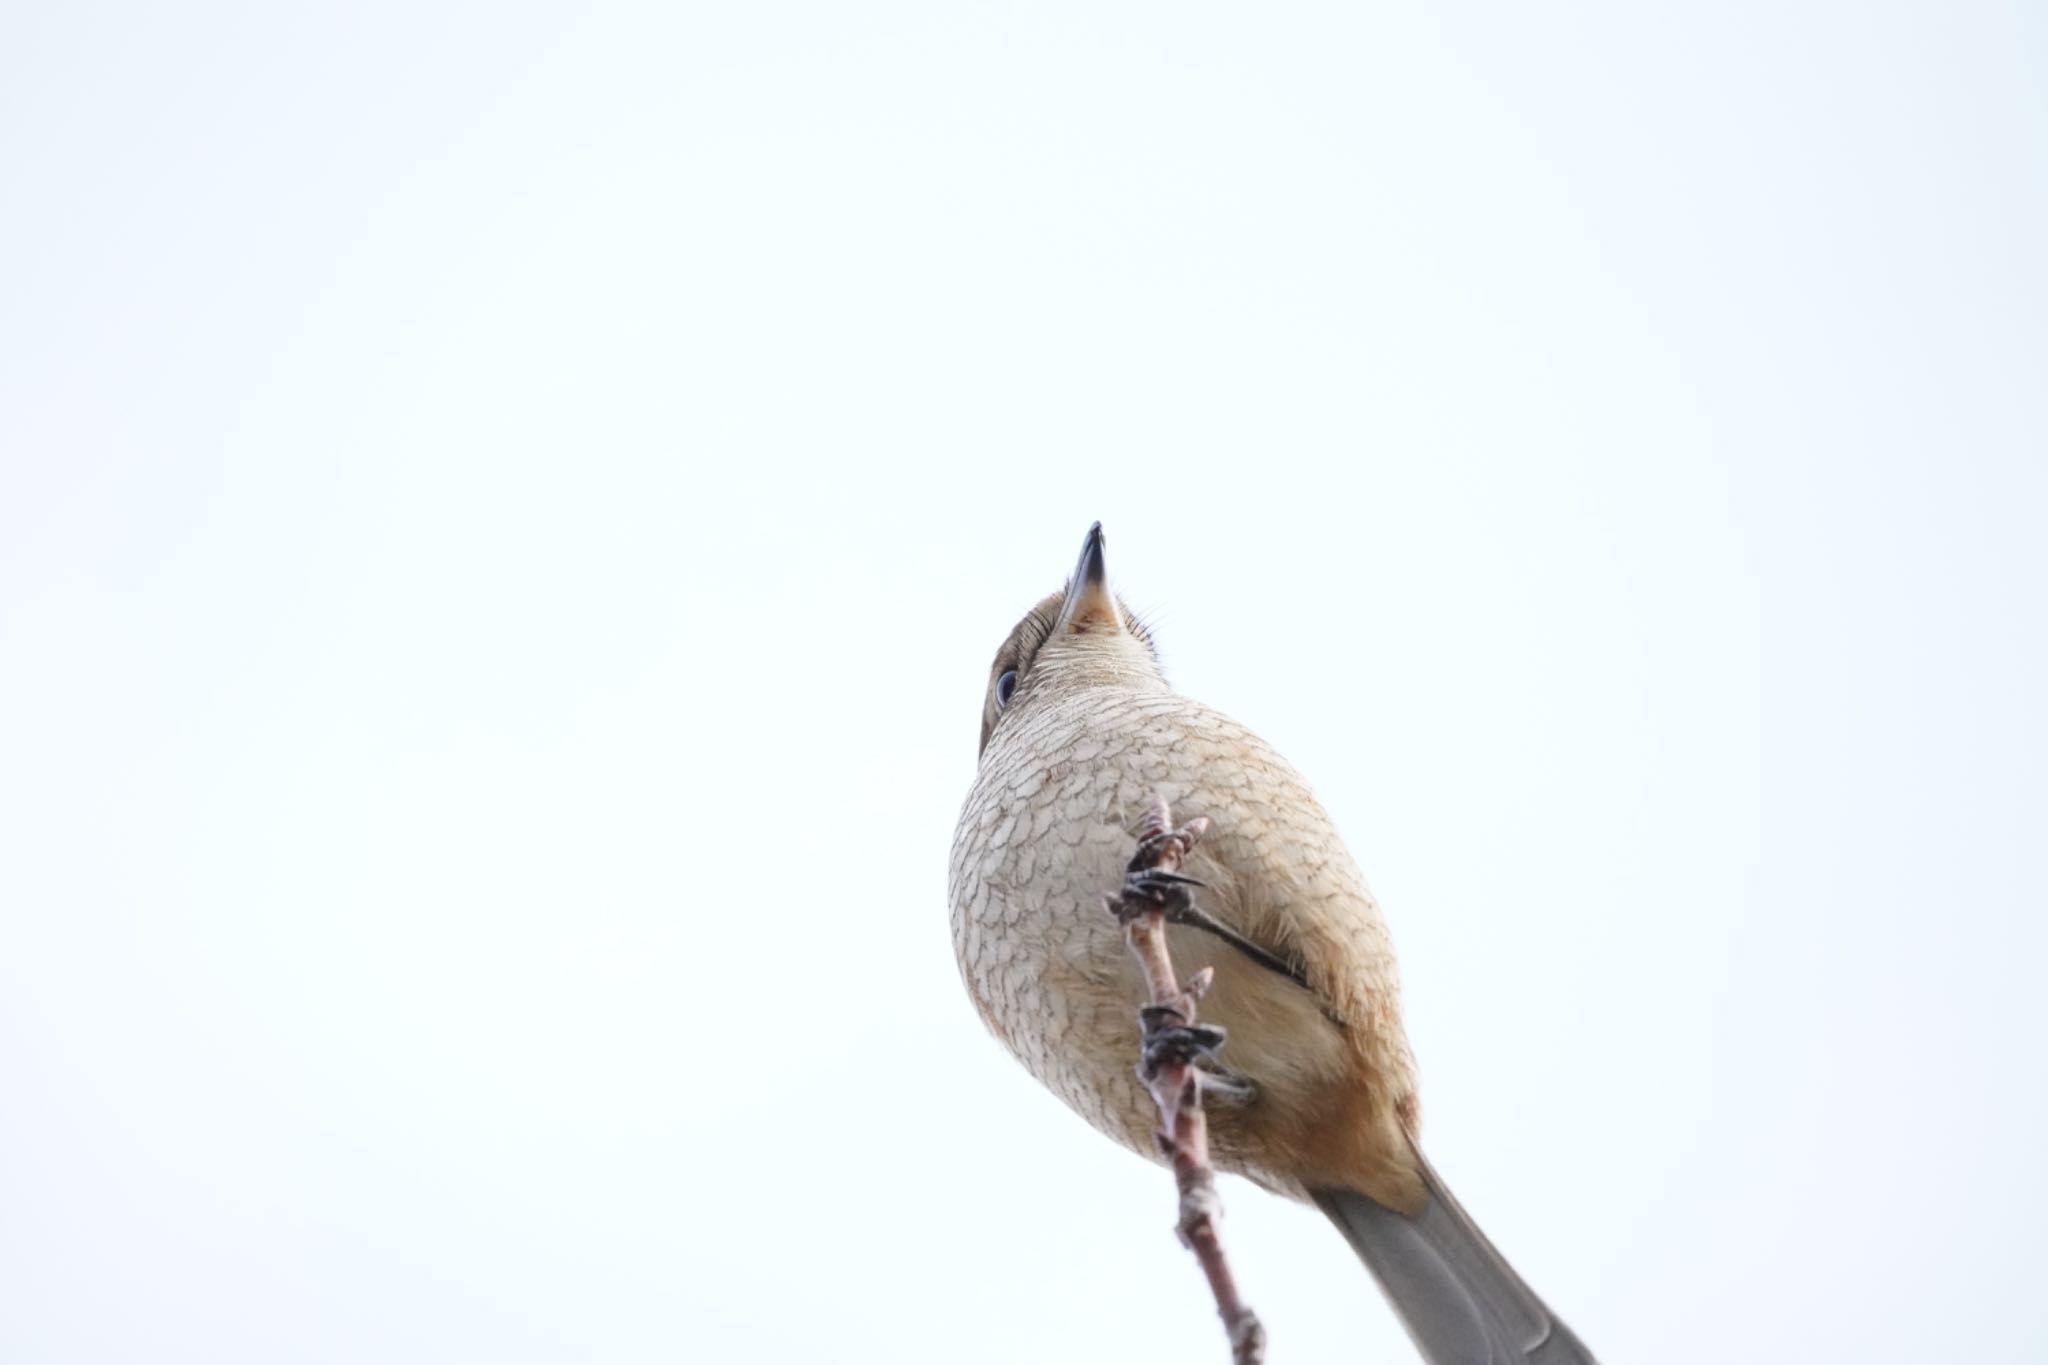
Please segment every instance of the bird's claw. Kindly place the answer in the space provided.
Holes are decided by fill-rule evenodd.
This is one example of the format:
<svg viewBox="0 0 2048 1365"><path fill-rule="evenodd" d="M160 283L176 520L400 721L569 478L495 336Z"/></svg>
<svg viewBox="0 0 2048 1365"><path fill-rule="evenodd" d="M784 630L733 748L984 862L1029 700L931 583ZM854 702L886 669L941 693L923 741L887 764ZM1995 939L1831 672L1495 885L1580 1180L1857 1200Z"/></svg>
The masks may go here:
<svg viewBox="0 0 2048 1365"><path fill-rule="evenodd" d="M1256 1083L1241 1074L1228 1071L1202 1069L1197 1071L1197 1080L1202 1096L1233 1105L1247 1105L1257 1098L1258 1090Z"/></svg>
<svg viewBox="0 0 2048 1365"><path fill-rule="evenodd" d="M1196 879L1161 869L1135 869L1127 873L1122 896L1122 913L1127 917L1149 910L1161 911L1169 920L1177 920L1187 913L1192 904L1191 888L1204 887L1204 883Z"/></svg>
<svg viewBox="0 0 2048 1365"><path fill-rule="evenodd" d="M1147 1019L1142 1049L1141 1074L1148 1079L1168 1066L1187 1065L1213 1058L1226 1040L1225 1030L1212 1025L1173 1023L1154 1028L1152 1019ZM1178 1011L1169 1011L1177 1019Z"/></svg>

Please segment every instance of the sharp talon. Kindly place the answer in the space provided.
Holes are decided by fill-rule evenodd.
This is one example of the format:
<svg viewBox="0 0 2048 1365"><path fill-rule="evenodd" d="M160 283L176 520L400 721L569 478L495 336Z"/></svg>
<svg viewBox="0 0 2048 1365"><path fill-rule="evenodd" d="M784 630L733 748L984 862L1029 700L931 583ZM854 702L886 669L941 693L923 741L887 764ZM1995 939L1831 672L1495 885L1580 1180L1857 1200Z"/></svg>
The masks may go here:
<svg viewBox="0 0 2048 1365"><path fill-rule="evenodd" d="M1158 909L1173 919L1185 914L1192 902L1190 888L1204 886L1200 881L1174 873L1157 870L1147 870L1128 873L1123 893L1124 913L1132 914L1143 908Z"/></svg>
<svg viewBox="0 0 2048 1365"><path fill-rule="evenodd" d="M1196 1072L1203 1095L1234 1105L1249 1104L1257 1098L1258 1088L1254 1082L1237 1073L1202 1070Z"/></svg>
<svg viewBox="0 0 2048 1365"><path fill-rule="evenodd" d="M1164 911L1170 918L1183 912L1191 894L1185 879L1159 872L1139 872L1128 875L1122 892L1118 899L1121 906L1117 912L1124 919L1148 910Z"/></svg>
<svg viewBox="0 0 2048 1365"><path fill-rule="evenodd" d="M1164 1027L1145 1035L1143 1042L1143 1067L1154 1073L1168 1065L1187 1065L1211 1056L1224 1045L1227 1037L1223 1029L1210 1025L1193 1024Z"/></svg>
<svg viewBox="0 0 2048 1365"><path fill-rule="evenodd" d="M1180 1024L1160 1028L1145 1039L1146 1049L1165 1055L1187 1054L1181 1060L1192 1060L1196 1056L1212 1053L1223 1047L1227 1036L1225 1030L1214 1025Z"/></svg>

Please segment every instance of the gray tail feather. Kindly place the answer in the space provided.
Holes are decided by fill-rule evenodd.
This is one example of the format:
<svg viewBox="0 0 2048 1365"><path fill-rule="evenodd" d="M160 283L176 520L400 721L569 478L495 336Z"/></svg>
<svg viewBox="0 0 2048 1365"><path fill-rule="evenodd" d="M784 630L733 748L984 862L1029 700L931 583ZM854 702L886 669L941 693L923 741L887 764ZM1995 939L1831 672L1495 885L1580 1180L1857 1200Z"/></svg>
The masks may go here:
<svg viewBox="0 0 2048 1365"><path fill-rule="evenodd" d="M1315 1202L1338 1227L1380 1284L1425 1361L1437 1365L1594 1365L1594 1356L1517 1275L1425 1162L1430 1201L1420 1216L1409 1218L1351 1190L1314 1192Z"/></svg>

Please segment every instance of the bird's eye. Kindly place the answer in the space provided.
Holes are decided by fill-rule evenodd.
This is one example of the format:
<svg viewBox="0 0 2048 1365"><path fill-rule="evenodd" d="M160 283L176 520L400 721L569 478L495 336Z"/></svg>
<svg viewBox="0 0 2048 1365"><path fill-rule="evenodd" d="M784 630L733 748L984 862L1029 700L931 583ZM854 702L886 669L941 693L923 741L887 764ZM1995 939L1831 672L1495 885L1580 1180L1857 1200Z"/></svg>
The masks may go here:
<svg viewBox="0 0 2048 1365"><path fill-rule="evenodd" d="M1004 672L997 680L995 690L996 703L999 710L1006 707L1010 700L1017 682L1017 673L1015 668Z"/></svg>

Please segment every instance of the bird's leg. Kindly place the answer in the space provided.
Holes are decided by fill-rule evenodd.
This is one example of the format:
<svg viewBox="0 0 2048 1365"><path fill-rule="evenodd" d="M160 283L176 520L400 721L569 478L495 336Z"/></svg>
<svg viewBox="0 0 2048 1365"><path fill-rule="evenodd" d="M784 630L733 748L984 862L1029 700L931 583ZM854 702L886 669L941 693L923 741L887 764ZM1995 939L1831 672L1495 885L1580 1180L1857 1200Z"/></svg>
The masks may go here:
<svg viewBox="0 0 2048 1365"><path fill-rule="evenodd" d="M1305 989L1311 989L1302 965L1258 944L1195 905L1191 890L1205 885L1201 881L1170 870L1140 865L1143 859L1157 856L1166 836L1155 835L1144 840L1126 875L1123 906L1118 915L1127 922L1130 916L1152 909L1163 914L1168 922L1198 929L1226 942L1258 964L1289 979Z"/></svg>
<svg viewBox="0 0 2048 1365"><path fill-rule="evenodd" d="M1195 906L1191 902L1177 915L1168 911L1169 921L1201 930L1221 939L1263 967L1286 977L1305 990L1310 988L1304 969L1300 964L1267 949Z"/></svg>

